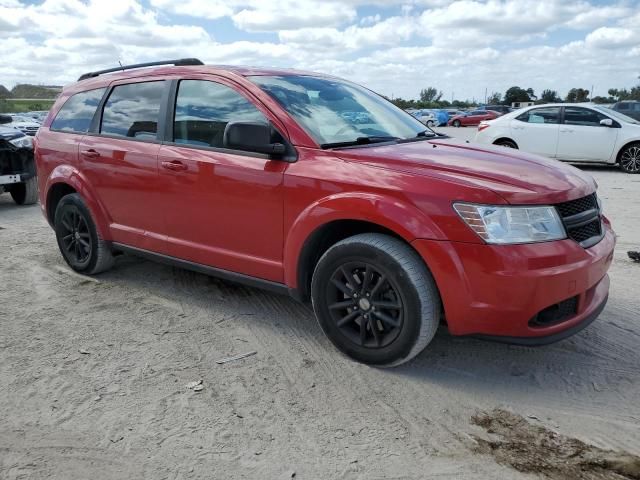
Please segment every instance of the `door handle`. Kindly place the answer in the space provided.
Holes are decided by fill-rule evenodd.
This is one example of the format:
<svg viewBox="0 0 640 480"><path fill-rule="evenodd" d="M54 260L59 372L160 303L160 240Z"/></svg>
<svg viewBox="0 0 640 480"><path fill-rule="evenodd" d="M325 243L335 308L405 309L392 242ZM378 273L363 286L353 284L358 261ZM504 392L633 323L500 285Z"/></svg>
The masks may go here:
<svg viewBox="0 0 640 480"><path fill-rule="evenodd" d="M183 163L181 161L175 160L171 160L173 161L162 161L161 163L162 167L168 170L175 171L185 171L187 170L187 166Z"/></svg>
<svg viewBox="0 0 640 480"><path fill-rule="evenodd" d="M564 129L559 131L562 133L572 133L575 131L571 129Z"/></svg>
<svg viewBox="0 0 640 480"><path fill-rule="evenodd" d="M82 156L88 159L95 159L99 157L100 157L100 153L93 149L87 149L89 150L84 150L80 152Z"/></svg>

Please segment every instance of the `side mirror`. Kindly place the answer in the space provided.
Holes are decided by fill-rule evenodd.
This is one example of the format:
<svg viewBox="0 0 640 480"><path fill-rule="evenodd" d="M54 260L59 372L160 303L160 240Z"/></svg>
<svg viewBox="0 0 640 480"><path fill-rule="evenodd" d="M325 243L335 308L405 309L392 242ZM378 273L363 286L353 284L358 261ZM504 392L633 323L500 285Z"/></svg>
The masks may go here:
<svg viewBox="0 0 640 480"><path fill-rule="evenodd" d="M600 121L600 125L603 126L609 127L613 127L613 120L608 118Z"/></svg>
<svg viewBox="0 0 640 480"><path fill-rule="evenodd" d="M223 148L260 153L278 156L283 155L286 151L285 145L281 143L273 143L272 138L273 130L269 124L257 122L231 122L226 125L223 137Z"/></svg>

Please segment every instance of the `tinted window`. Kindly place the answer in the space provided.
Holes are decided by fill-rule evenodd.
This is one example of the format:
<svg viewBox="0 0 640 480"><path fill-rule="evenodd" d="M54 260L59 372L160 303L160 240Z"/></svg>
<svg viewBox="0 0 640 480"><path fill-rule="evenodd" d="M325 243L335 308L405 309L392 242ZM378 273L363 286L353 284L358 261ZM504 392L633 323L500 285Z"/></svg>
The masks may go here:
<svg viewBox="0 0 640 480"><path fill-rule="evenodd" d="M50 127L52 130L56 130L72 132L85 133L89 130L91 123L98 105L102 98L106 89L102 88L75 94L67 100L57 114Z"/></svg>
<svg viewBox="0 0 640 480"><path fill-rule="evenodd" d="M469 114L472 115L485 115L487 112L483 110L479 110L477 111L473 111Z"/></svg>
<svg viewBox="0 0 640 480"><path fill-rule="evenodd" d="M621 110L628 110L630 106L630 104L620 103L615 106L616 109Z"/></svg>
<svg viewBox="0 0 640 480"><path fill-rule="evenodd" d="M606 116L593 110L579 107L565 107L564 123L569 125L592 126L600 126L600 121L607 118Z"/></svg>
<svg viewBox="0 0 640 480"><path fill-rule="evenodd" d="M101 129L101 133L120 136L155 140L162 96L164 88L164 82L158 81L115 86L104 107Z"/></svg>
<svg viewBox="0 0 640 480"><path fill-rule="evenodd" d="M223 147L223 136L226 125L230 122L242 121L267 123L267 119L249 100L231 88L221 84L208 81L192 80L185 80L180 82L176 102L174 125L174 142L179 143L213 147Z"/></svg>
<svg viewBox="0 0 640 480"><path fill-rule="evenodd" d="M555 124L559 122L559 117L560 107L548 107L544 108L538 108L530 110L518 116L517 119L518 120L529 123L540 123Z"/></svg>

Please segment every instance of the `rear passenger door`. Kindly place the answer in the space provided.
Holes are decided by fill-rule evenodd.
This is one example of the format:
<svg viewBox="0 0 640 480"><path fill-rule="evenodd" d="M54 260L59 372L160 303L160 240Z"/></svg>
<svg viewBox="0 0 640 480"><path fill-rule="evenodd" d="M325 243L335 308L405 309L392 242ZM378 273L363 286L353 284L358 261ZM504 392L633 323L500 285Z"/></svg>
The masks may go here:
<svg viewBox="0 0 640 480"><path fill-rule="evenodd" d="M158 167L157 160L160 143L158 135L158 126L162 119L169 90L169 81L159 80L114 85L104 103L96 124L80 143L79 160L82 171L96 191L109 219L113 241L148 250L164 253L166 249L166 237L163 214L159 206L163 193L158 184Z"/></svg>
<svg viewBox="0 0 640 480"><path fill-rule="evenodd" d="M511 121L510 126L511 134L513 139L521 150L542 155L548 157L555 158L557 150L559 130L560 107L541 107L528 110L524 112Z"/></svg>
<svg viewBox="0 0 640 480"><path fill-rule="evenodd" d="M163 209L166 221L170 254L175 257L255 277L279 282L283 281L282 259L283 245L283 176L287 163L280 160L272 160L268 155L223 148L223 137L228 122L242 121L268 123L271 114L261 106L260 108L234 85L223 80L185 79L178 82L171 127L166 144L162 146L159 156L160 171L163 187Z"/></svg>

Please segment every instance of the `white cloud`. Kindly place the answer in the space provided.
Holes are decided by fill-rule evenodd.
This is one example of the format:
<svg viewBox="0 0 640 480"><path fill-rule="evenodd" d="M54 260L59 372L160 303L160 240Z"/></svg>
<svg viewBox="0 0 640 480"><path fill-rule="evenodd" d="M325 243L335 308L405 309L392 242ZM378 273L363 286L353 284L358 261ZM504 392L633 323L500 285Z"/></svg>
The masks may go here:
<svg viewBox="0 0 640 480"><path fill-rule="evenodd" d="M1 83L68 83L85 71L117 65L118 61L130 63L180 57L199 57L207 63L262 65L320 71L355 80L385 94L415 98L421 88L431 85L443 90L447 99L453 91L460 98L482 98L485 90L503 92L513 84L540 90L551 87L563 94L571 87L596 85L596 93L605 94L608 87L631 87L640 72L640 0L613 0L607 4L590 0L190 0L149 0L151 7L139 0L42 0L35 4L13 0L0 0L0 39L4 48L0 61ZM217 22L225 22L225 29L217 30ZM238 29L229 36L232 24Z"/></svg>

